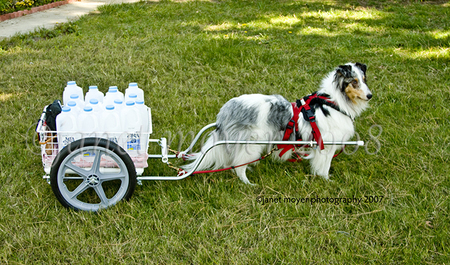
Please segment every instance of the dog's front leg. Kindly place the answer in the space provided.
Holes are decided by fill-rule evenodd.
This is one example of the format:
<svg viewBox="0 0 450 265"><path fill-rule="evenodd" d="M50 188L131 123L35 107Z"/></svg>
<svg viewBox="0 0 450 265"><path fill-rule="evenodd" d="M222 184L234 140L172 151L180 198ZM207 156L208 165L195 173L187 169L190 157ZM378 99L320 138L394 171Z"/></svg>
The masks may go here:
<svg viewBox="0 0 450 265"><path fill-rule="evenodd" d="M334 154L336 150L336 147L332 146L334 147L327 147L323 150L319 150L319 149L314 150L314 156L310 161L311 168L312 172L314 175L318 175L322 177L326 180L329 180L329 171L331 166L331 162L333 158Z"/></svg>

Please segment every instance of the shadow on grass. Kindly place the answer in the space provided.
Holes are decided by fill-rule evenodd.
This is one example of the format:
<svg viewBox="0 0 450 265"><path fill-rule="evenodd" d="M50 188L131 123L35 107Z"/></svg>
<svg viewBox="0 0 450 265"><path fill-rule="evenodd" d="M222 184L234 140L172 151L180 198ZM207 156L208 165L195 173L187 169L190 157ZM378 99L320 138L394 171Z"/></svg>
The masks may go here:
<svg viewBox="0 0 450 265"><path fill-rule="evenodd" d="M418 50L425 50L450 46L450 35L446 29L449 24L450 5L443 3L433 4L418 4L411 1L385 1L375 3L367 2L337 1L337 3L323 3L319 1L296 2L292 1L281 2L265 1L183 2L175 4L162 1L158 3L153 2L124 5L108 5L100 8L102 13L91 15L98 17L114 17L114 23L100 23L91 26L99 32L113 30L116 39L120 41L148 35L150 29L162 29L167 26L168 35L158 41L163 45L178 41L186 35L193 34L200 34L193 44L201 47L203 41L216 41L221 48L229 47L238 52L234 46L283 44L290 45L304 45L305 50L313 50L318 46L330 46L330 53L339 53L339 46L347 51L356 46L370 49L385 50L391 55L393 49L401 48L408 51L402 55ZM0 42L2 49L7 50L21 43L28 43L81 31L77 22L57 26L54 30L41 30L32 34L18 36ZM137 48L143 48L149 40L142 39ZM431 51L425 58L439 57L436 52ZM214 63L216 55L204 58ZM145 20L156 20L150 26ZM173 6L168 10L167 5ZM346 53L343 57L349 57Z"/></svg>

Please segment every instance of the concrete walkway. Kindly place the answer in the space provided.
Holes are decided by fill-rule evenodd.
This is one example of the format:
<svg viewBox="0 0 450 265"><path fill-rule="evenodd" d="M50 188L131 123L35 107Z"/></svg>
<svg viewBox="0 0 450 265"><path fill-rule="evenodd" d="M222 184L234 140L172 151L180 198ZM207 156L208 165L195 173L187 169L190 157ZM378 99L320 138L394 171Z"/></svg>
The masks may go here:
<svg viewBox="0 0 450 265"><path fill-rule="evenodd" d="M42 28L52 29L57 23L62 23L75 20L81 16L95 10L100 6L106 4L114 4L138 2L140 0L81 0L83 1L69 3L65 5L54 8L15 18L0 22L0 38L8 38L20 33L26 33L33 32L35 29Z"/></svg>

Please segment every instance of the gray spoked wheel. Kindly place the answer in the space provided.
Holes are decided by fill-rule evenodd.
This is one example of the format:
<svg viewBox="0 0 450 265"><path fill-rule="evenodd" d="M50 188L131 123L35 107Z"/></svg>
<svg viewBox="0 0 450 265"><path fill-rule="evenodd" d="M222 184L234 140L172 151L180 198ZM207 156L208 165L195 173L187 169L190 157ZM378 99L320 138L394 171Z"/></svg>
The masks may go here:
<svg viewBox="0 0 450 265"><path fill-rule="evenodd" d="M91 211L95 211L106 208L115 204L123 199L128 200L131 196L136 186L136 173L134 165L128 154L118 145L105 139L97 138L86 138L73 142L62 150L55 159L51 169L50 178L52 189L56 196L63 206L77 210Z"/></svg>

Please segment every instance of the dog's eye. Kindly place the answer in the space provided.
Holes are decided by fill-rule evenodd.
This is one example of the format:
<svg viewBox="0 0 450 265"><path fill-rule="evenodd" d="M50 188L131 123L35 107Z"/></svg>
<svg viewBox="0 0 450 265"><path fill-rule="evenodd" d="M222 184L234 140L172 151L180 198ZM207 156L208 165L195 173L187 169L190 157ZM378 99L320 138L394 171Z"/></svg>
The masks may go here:
<svg viewBox="0 0 450 265"><path fill-rule="evenodd" d="M353 87L356 87L358 85L358 81L357 80L353 80L351 83Z"/></svg>

